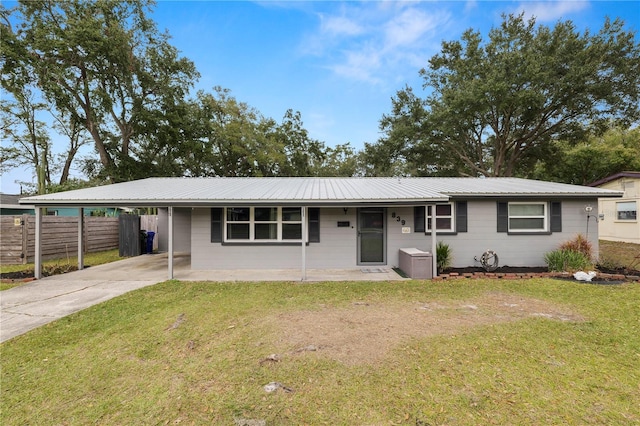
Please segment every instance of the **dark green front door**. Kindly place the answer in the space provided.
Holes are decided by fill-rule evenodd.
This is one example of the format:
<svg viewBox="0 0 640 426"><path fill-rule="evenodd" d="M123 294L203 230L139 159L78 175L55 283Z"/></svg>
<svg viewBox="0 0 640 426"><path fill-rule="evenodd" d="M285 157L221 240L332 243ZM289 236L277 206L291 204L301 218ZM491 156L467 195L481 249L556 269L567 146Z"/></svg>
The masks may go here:
<svg viewBox="0 0 640 426"><path fill-rule="evenodd" d="M358 259L360 264L385 264L386 260L385 256L386 250L386 234L385 230L386 212L384 208L361 208L358 213Z"/></svg>

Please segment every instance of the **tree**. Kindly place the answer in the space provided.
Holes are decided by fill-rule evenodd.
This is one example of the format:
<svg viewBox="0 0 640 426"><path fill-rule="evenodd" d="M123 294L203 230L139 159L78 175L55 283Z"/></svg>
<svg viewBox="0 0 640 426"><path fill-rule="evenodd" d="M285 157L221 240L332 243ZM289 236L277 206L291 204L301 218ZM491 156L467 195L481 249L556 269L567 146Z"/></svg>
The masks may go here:
<svg viewBox="0 0 640 426"><path fill-rule="evenodd" d="M45 109L45 105L37 101L29 88L25 86L19 89L15 88L14 93L14 102L4 99L0 100L0 117L2 132L2 139L9 143L5 146L0 147L0 171L4 172L11 169L21 167L33 167L38 182L36 190L40 194L46 193L46 188L51 182L51 172L50 165L52 157L50 139L46 130L46 124L37 118L38 111Z"/></svg>
<svg viewBox="0 0 640 426"><path fill-rule="evenodd" d="M267 139L267 134L274 125L273 120L267 120L256 110L247 104L234 98L228 89L215 87L212 94L199 90L196 103L193 142L189 144L189 151L185 157L185 166L191 176L255 176L270 175L274 172L272 163L277 163L284 153Z"/></svg>
<svg viewBox="0 0 640 426"><path fill-rule="evenodd" d="M321 176L353 175L355 169L355 154L348 144L327 148L325 144L310 137L303 124L301 114L288 109L280 123L271 118L267 118L254 108L232 96L230 90L215 86L212 93L199 90L196 101L191 107L191 121L182 128L189 129L190 133L174 154L174 163L183 165L183 174L194 176Z"/></svg>
<svg viewBox="0 0 640 426"><path fill-rule="evenodd" d="M366 176L454 176L460 168L453 166L460 162L450 151L441 145L430 143L429 135L424 124L428 117L425 101L415 95L412 88L406 87L392 99L392 114L383 116L380 122L380 129L386 136L376 143L366 143L360 154L361 173Z"/></svg>
<svg viewBox="0 0 640 426"><path fill-rule="evenodd" d="M315 165L314 170L312 170L310 176L327 177L348 177L357 175L358 163L358 158L354 149L348 143L343 144L339 144L334 147L325 147L323 161Z"/></svg>
<svg viewBox="0 0 640 426"><path fill-rule="evenodd" d="M640 129L625 130L618 128L613 128L600 136L592 134L584 141L573 143L566 141L557 141L553 143L553 154L550 161L540 161L536 166L534 176L539 179L575 184L585 185L616 173L628 170L640 170Z"/></svg>
<svg viewBox="0 0 640 426"><path fill-rule="evenodd" d="M158 118L156 113L184 98L198 75L192 62L179 56L178 51L169 44L169 36L158 32L154 22L146 16L152 5L150 0L136 1L102 0L82 1L78 0L68 1L39 0L20 2L19 11L22 25L13 38L16 42L7 48L14 61L5 63L7 69L32 68L39 88L56 109L69 116L72 123L81 123L93 140L103 174L111 181L126 180L132 177L131 163L137 163L133 148L152 128L150 118Z"/></svg>
<svg viewBox="0 0 640 426"><path fill-rule="evenodd" d="M529 175L538 157L548 152L551 141L561 139L575 142L584 136L585 124L599 132L611 122L625 128L638 122L640 93L640 46L636 43L633 32L625 31L622 20L606 20L602 29L596 34L577 32L571 21L559 22L553 27L537 26L534 18L526 21L523 16L505 15L500 26L491 30L486 42L477 31L466 30L459 41L443 42L441 52L430 59L429 67L419 71L430 94L423 99L416 97L410 88L399 91L393 101L393 112L380 121L385 135L376 145L367 147L370 154L390 152L392 160L399 157L407 174L494 176Z"/></svg>
<svg viewBox="0 0 640 426"><path fill-rule="evenodd" d="M64 152L58 155L58 161L61 165L61 172L58 184L64 186L69 179L72 165L81 147L90 143L90 140L87 136L86 131L82 124L75 121L69 116L56 115L54 111L51 111L55 121L53 126L61 135L65 135L68 141L68 147Z"/></svg>

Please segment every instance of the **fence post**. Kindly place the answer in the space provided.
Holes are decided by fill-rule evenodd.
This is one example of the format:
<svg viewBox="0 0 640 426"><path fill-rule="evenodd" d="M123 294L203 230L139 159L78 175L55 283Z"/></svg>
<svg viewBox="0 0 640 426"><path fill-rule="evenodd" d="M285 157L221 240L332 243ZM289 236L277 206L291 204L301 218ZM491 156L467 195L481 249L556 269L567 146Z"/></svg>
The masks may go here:
<svg viewBox="0 0 640 426"><path fill-rule="evenodd" d="M21 230L22 246L21 255L23 264L28 264L28 221L29 215L23 214L21 218Z"/></svg>
<svg viewBox="0 0 640 426"><path fill-rule="evenodd" d="M38 279L42 279L42 217L44 209L36 206L35 209L35 257L34 262L35 266L34 271L34 278Z"/></svg>
<svg viewBox="0 0 640 426"><path fill-rule="evenodd" d="M78 210L78 250L77 254L78 260L78 270L84 270L84 208L80 207Z"/></svg>

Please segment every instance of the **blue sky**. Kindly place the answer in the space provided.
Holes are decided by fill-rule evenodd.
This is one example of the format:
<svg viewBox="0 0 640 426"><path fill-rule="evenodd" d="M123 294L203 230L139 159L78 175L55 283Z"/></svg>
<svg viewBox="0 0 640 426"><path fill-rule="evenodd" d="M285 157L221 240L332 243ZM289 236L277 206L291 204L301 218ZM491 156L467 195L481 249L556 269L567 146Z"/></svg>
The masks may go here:
<svg viewBox="0 0 640 426"><path fill-rule="evenodd" d="M348 142L357 149L379 138L378 122L391 108L391 97L406 85L418 90L423 86L417 71L427 66L429 58L439 52L442 41L458 40L465 29L472 28L486 35L490 28L501 24L501 14L523 12L528 16L536 16L538 23L552 26L559 20L572 20L580 32L587 28L596 33L600 29L606 16L623 18L630 30L640 31L640 2L636 1L416 1L315 2L305 1L167 1L159 0L152 15L161 30L166 29L172 37L172 44L195 63L201 75L195 88L210 91L215 85L230 89L233 96L257 109L265 116L280 121L288 108L301 112L304 125L312 137L331 146ZM16 192L20 189L13 180L32 180L28 172L17 171L2 177L2 192Z"/></svg>

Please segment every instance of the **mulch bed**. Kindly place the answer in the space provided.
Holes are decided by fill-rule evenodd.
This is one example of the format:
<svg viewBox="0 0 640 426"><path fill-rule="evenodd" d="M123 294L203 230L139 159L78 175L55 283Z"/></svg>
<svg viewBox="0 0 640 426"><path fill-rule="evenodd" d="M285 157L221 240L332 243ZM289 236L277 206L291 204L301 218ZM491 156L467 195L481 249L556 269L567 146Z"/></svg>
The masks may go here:
<svg viewBox="0 0 640 426"><path fill-rule="evenodd" d="M27 271L21 271L1 273L0 276L0 281L5 282L16 282L23 281L25 282L34 280L34 270L29 270ZM63 273L75 271L77 270L77 266L73 265L57 265L53 267L44 267L42 273L43 277L61 274ZM89 266L85 266L86 269Z"/></svg>
<svg viewBox="0 0 640 426"><path fill-rule="evenodd" d="M518 267L502 266L491 272L496 273L541 273L548 272L548 267ZM466 273L482 273L486 272L483 268L479 267L467 267L463 268L450 268L444 271L446 273L450 273L452 272L461 274Z"/></svg>
<svg viewBox="0 0 640 426"><path fill-rule="evenodd" d="M531 278L551 278L569 281L578 281L571 274L563 272L548 272L547 267L515 267L503 266L491 272L486 272L483 268L477 267L455 268L447 269L444 273L439 275L435 280L470 278L526 279ZM598 268L596 277L589 282L581 281L582 282L596 284L619 284L625 282L640 282L640 271L634 270L610 270Z"/></svg>

